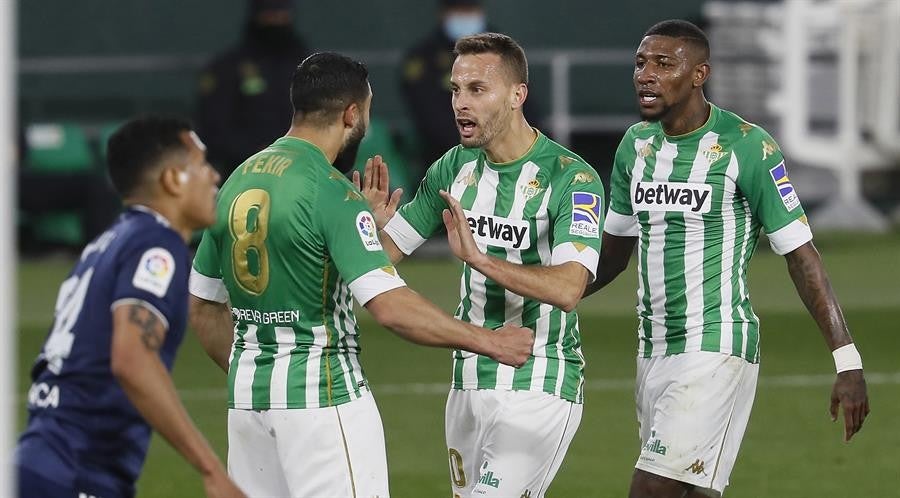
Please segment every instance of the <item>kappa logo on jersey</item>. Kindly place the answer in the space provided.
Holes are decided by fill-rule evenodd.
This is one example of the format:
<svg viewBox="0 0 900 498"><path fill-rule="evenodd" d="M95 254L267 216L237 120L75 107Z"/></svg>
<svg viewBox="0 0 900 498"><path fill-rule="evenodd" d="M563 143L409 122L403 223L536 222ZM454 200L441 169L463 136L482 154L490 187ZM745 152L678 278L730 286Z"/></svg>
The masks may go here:
<svg viewBox="0 0 900 498"><path fill-rule="evenodd" d="M671 211L678 212L707 213L711 210L712 202L711 196L712 188L709 184L670 182L638 182L633 190L632 200L635 211Z"/></svg>
<svg viewBox="0 0 900 498"><path fill-rule="evenodd" d="M569 233L572 235L591 238L599 238L600 226L600 219L602 204L602 199L596 194L585 192L572 192L572 215Z"/></svg>
<svg viewBox="0 0 900 498"><path fill-rule="evenodd" d="M485 215L464 210L470 228L476 241L482 244L509 249L528 249L530 245L529 231L530 227L528 222L521 220L517 220L491 215Z"/></svg>
<svg viewBox="0 0 900 498"><path fill-rule="evenodd" d="M147 291L161 298L165 296L175 272L175 264L174 259L169 251L161 247L156 247L148 250L142 255L132 280L133 287Z"/></svg>
<svg viewBox="0 0 900 498"><path fill-rule="evenodd" d="M796 208L800 205L800 201L788 177L784 161L783 161L769 171L784 205L788 210L792 210Z"/></svg>
<svg viewBox="0 0 900 498"><path fill-rule="evenodd" d="M356 219L356 226L364 247L369 251L377 251L382 249L382 246L378 237L376 225L373 216L365 211L359 213Z"/></svg>

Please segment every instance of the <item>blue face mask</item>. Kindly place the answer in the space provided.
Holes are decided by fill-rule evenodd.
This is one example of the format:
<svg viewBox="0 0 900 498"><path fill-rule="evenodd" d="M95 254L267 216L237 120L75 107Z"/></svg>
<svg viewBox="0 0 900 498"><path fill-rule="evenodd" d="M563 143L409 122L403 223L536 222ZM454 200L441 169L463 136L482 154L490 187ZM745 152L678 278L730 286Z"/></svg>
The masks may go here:
<svg viewBox="0 0 900 498"><path fill-rule="evenodd" d="M467 13L463 14L451 14L444 19L444 30L446 35L451 39L455 41L462 37L481 33L486 30L486 22L484 14L476 13Z"/></svg>

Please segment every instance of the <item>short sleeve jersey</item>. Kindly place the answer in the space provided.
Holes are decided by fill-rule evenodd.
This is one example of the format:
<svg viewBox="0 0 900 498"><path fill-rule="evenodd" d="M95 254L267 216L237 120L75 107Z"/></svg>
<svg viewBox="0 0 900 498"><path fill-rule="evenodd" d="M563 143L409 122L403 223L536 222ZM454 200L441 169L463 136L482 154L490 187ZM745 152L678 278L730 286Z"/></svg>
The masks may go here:
<svg viewBox="0 0 900 498"><path fill-rule="evenodd" d="M205 232L194 261L190 292L203 299L230 303L236 329L228 377L230 407L240 409L312 408L342 404L358 398L369 389L358 359L361 346L351 299L352 295L362 304L378 294L404 285L382 250L374 221L360 192L329 163L321 151L309 142L285 136L240 165L221 188L217 208L217 222Z"/></svg>
<svg viewBox="0 0 900 498"><path fill-rule="evenodd" d="M132 493L149 445L151 429L131 403L111 372L112 310L121 304L138 304L152 311L168 329L158 355L170 370L183 337L187 318L187 288L190 260L185 243L164 218L143 207L136 206L126 210L112 227L86 246L73 270L61 285L56 302L54 322L31 373L33 382L28 397L29 423L19 442L18 463L57 482L88 481L109 489Z"/></svg>
<svg viewBox="0 0 900 498"><path fill-rule="evenodd" d="M760 229L766 232L775 253L786 254L813 238L780 149L769 133L732 113L711 105L710 118L702 128L681 136L667 136L659 123L644 122L633 125L626 133L616 153L611 182L610 209L605 230L612 235L638 236L638 274L639 356L647 357L695 351L721 352L755 362L759 360L759 321L751 306L746 278L749 261L757 246Z"/></svg>
<svg viewBox="0 0 900 498"><path fill-rule="evenodd" d="M501 164L491 163L482 150L458 146L450 150L430 167L413 200L402 207L384 229L406 255L443 229L442 211L447 205L438 192L444 189L461 203L478 246L489 255L514 263L545 266L576 262L588 269L592 280L599 259L600 237L604 220L604 191L596 172L584 160L539 132L530 150L521 159ZM460 285L461 302L455 315L464 321L489 328L515 324L532 328L536 334L533 355L520 370L499 364L487 357L460 350L454 352L453 389L527 390L545 392L576 402L583 401L583 360L577 312L567 313L550 305L514 294L465 264Z"/></svg>

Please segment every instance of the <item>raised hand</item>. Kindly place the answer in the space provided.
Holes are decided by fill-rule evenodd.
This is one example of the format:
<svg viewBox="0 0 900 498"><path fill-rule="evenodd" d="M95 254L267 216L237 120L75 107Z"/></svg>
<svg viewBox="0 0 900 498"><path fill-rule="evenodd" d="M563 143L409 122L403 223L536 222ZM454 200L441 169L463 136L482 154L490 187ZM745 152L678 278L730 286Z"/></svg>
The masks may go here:
<svg viewBox="0 0 900 498"><path fill-rule="evenodd" d="M382 229L396 212L403 192L402 187L390 192L388 165L383 160L380 154L366 160L363 177L361 179L358 171L354 171L352 175L352 182L361 192L366 199L374 217L378 229Z"/></svg>
<svg viewBox="0 0 900 498"><path fill-rule="evenodd" d="M495 352L489 356L498 362L518 368L522 366L529 359L532 354L534 342L534 334L532 329L509 325L506 325L496 330L491 334L495 347L494 347Z"/></svg>
<svg viewBox="0 0 900 498"><path fill-rule="evenodd" d="M843 408L844 422L844 441L848 442L861 428L865 419L869 412L869 405L866 384L863 374L863 370L848 370L838 374L834 384L831 396L830 412L833 421L837 421L839 404Z"/></svg>
<svg viewBox="0 0 900 498"><path fill-rule="evenodd" d="M463 209L457 200L451 196L448 192L441 190L440 195L448 205L448 209L443 210L442 214L447 234L450 247L455 256L474 267L477 267L479 261L487 256L478 249Z"/></svg>

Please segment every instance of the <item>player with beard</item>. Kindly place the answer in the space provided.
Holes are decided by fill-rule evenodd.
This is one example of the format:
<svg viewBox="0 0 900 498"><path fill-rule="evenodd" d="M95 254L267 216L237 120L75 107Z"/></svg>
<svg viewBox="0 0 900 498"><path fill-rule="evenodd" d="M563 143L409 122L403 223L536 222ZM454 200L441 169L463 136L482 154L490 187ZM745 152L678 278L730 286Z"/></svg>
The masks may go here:
<svg viewBox="0 0 900 498"><path fill-rule="evenodd" d="M453 381L446 408L446 434L452 491L456 497L543 497L561 464L580 422L584 392L583 360L578 318L574 310L597 265L603 221L603 188L594 170L582 159L529 125L521 110L528 94L528 67L523 49L511 38L501 34L487 33L459 38L450 80L452 103L461 142L431 165L413 200L394 214L396 199L388 195L383 167L368 167L363 190L380 224L387 222L380 239L394 262L411 253L426 240L446 228L453 253L464 261L457 317L467 322L492 328L509 323L535 328L535 346L525 366L516 370L463 347L453 353Z"/></svg>
<svg viewBox="0 0 900 498"><path fill-rule="evenodd" d="M687 21L671 20L658 23L646 31L635 56L634 85L643 122L630 127L616 152L611 180L611 197L597 277L586 295L603 287L625 269L638 243L638 348L636 397L641 449L631 483L630 498L674 498L720 495L727 485L750 414L756 387L760 354L759 320L750 305L746 271L763 229L776 253L784 256L794 285L833 354L837 373L831 396L830 414L836 421L839 405L843 405L845 441L859 431L869 410L862 364L812 238L810 227L785 167L785 160L775 141L764 130L707 101L702 88L710 74L708 38L700 29Z"/></svg>
<svg viewBox="0 0 900 498"><path fill-rule="evenodd" d="M296 69L290 90L295 115L288 133L238 167L222 187L218 201L218 222L205 232L194 262L190 285L192 297L191 322L208 354L229 374L228 465L231 476L251 496L389 497L383 429L379 414L359 361L360 338L351 300L355 299L372 313L377 321L409 341L428 346L469 348L500 362L518 367L526 361L534 340L531 330L511 325L492 332L454 319L406 287L380 246L374 220L360 192L333 165L340 154L353 155L367 128L372 97L365 66L335 53L318 53L304 60Z"/></svg>

